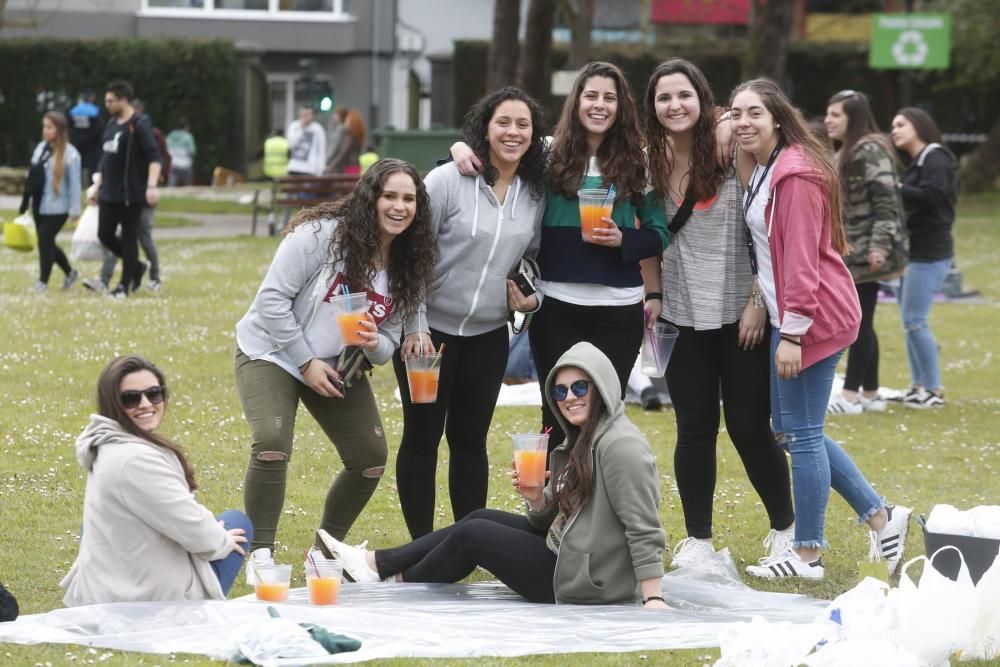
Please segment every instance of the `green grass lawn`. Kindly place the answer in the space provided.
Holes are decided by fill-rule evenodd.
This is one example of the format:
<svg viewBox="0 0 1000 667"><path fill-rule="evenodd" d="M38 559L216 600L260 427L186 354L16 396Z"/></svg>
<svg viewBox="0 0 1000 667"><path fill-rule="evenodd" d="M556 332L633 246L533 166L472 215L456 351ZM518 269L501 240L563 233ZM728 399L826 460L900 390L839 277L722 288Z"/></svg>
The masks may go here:
<svg viewBox="0 0 1000 667"><path fill-rule="evenodd" d="M120 303L82 291L29 293L37 272L36 255L0 250L0 426L0 505L3 509L0 579L18 596L24 614L42 612L62 605L59 582L76 555L85 478L74 457L74 441L93 409L95 380L100 369L115 355L133 352L148 356L165 370L173 395L164 430L186 446L199 474L199 500L215 511L242 506L242 479L248 456L248 429L242 418L232 376L235 323L245 311L272 256L277 240L244 238L224 241L165 241L159 244L165 287L158 295L145 292ZM940 342L948 407L936 412L905 411L897 406L888 413L829 419L828 433L845 444L869 479L889 499L926 513L938 501L962 507L1000 503L1000 394L993 371L1000 331L997 302L1000 279L1000 195L963 201L957 228L958 261L968 287L980 289L990 304L939 304L932 309L932 326ZM329 481L340 465L336 455L311 418L301 412L277 557L292 563L312 539ZM729 546L740 569L763 554L760 543L768 528L766 516L725 433L720 436L715 531L716 546ZM407 538L395 490L394 460L402 425L391 369L379 368L374 379L391 451L386 476L348 538L353 542L368 538L374 547L392 546ZM827 519L827 578L821 582L750 583L757 588L832 598L857 583L857 562L867 554L867 538L840 497L832 496ZM657 453L663 496L661 514L670 545L685 536L672 465L675 426L672 412L648 413L631 405L627 412L648 437ZM490 507L516 510L521 506L509 485L510 434L536 428L538 416L535 408L499 408L490 431ZM902 388L908 381L898 308L883 303L878 309L883 385ZM23 647L9 644L0 647L0 662L7 664L61 664L99 657L78 646ZM655 664L700 665L715 661L717 649L644 653ZM569 660L611 665L635 663L640 654L535 657L532 664L557 664ZM167 657L111 652L108 665L163 664ZM439 526L450 522L445 467L439 467ZM908 556L923 551L918 528L911 523ZM483 659L480 664L516 664L513 660ZM250 592L240 580L233 595ZM209 664L194 656L191 664ZM299 571L293 585L303 585Z"/></svg>

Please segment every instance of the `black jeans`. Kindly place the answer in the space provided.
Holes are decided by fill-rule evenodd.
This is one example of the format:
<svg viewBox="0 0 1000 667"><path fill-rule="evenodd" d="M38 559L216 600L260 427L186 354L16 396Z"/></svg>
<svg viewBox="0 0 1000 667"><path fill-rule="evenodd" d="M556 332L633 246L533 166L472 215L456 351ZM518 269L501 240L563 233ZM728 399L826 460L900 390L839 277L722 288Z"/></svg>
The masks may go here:
<svg viewBox="0 0 1000 667"><path fill-rule="evenodd" d="M773 529L782 530L790 526L794 519L788 468L785 455L776 442L770 426L769 353L767 337L751 351L745 351L737 345L739 323L735 322L713 330L697 331L690 327L677 326L680 332L665 374L677 422L677 444L674 454L674 468L688 536L706 540L712 536L712 515L716 476L716 444L720 422L720 387L727 431L735 446L750 480L766 509Z"/></svg>
<svg viewBox="0 0 1000 667"><path fill-rule="evenodd" d="M608 357L616 370L620 384L622 398L624 398L628 378L639 351L643 334L643 308L641 303L622 306L581 306L560 301L548 296L529 327L529 338L541 388L544 395L546 379L562 354L578 342L585 341L592 343ZM566 437L542 395L542 426L552 428L549 439L549 452L564 441Z"/></svg>
<svg viewBox="0 0 1000 667"><path fill-rule="evenodd" d="M98 236L102 244L124 262L119 285L130 291L134 281L138 274L138 234L140 218L144 204L140 203L126 204L122 202L100 202ZM121 235L119 240L117 230L121 225Z"/></svg>
<svg viewBox="0 0 1000 667"><path fill-rule="evenodd" d="M874 315L879 293L879 282L873 281L855 285L861 306L861 319L858 337L849 349L844 388L850 391L858 391L861 386L868 391L876 391L879 387L879 351L877 335L874 326Z"/></svg>
<svg viewBox="0 0 1000 667"><path fill-rule="evenodd" d="M423 535L407 545L374 552L378 576L383 579L401 572L405 582L438 583L455 583L465 578L478 566L490 572L511 589L531 602L554 603L553 577L557 556L545 546L545 532L535 529L524 516L491 509L478 509L451 526Z"/></svg>
<svg viewBox="0 0 1000 667"><path fill-rule="evenodd" d="M455 521L486 505L488 482L487 436L500 389L508 353L508 338L506 326L475 336L457 336L430 330L435 348L446 345L441 363L437 401L431 404L411 404L404 363L399 353L394 356L393 363L402 398L404 426L396 463L397 485L402 512L411 537L417 538L433 531L436 479L437 453L442 434L447 437L449 452L449 492Z"/></svg>
<svg viewBox="0 0 1000 667"><path fill-rule="evenodd" d="M36 213L34 214L37 232L40 268L40 282L47 284L50 278L53 263L57 264L67 276L71 273L72 268L63 250L56 245L56 236L65 224L68 218L67 214L45 215Z"/></svg>

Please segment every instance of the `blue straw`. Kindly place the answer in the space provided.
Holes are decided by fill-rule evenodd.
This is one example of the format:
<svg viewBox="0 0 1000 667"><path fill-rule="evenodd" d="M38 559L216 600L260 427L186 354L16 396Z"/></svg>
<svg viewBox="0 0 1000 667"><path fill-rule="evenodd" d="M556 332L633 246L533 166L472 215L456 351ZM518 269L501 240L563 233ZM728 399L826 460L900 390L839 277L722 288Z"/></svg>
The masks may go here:
<svg viewBox="0 0 1000 667"><path fill-rule="evenodd" d="M601 206L608 206L609 201L613 203L616 196L616 192L615 185L612 183L609 187Z"/></svg>
<svg viewBox="0 0 1000 667"><path fill-rule="evenodd" d="M349 296L350 293L346 283L342 283L341 288L342 295L347 296Z"/></svg>

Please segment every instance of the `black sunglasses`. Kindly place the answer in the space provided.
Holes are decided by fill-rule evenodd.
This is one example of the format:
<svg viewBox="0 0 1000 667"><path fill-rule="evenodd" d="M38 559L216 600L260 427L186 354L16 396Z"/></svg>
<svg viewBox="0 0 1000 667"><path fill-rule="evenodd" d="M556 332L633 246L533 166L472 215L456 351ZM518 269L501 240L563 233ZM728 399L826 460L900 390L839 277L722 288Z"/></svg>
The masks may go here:
<svg viewBox="0 0 1000 667"><path fill-rule="evenodd" d="M167 397L167 386L154 386L143 390L133 390L123 391L120 395L120 400L123 407L127 409L133 409L139 407L143 394L151 404L156 405L162 403Z"/></svg>
<svg viewBox="0 0 1000 667"><path fill-rule="evenodd" d="M574 382L568 387L564 384L557 384L552 387L552 397L558 402L566 400L570 390L576 398L581 398L588 394L590 383L591 385L593 381L580 379Z"/></svg>

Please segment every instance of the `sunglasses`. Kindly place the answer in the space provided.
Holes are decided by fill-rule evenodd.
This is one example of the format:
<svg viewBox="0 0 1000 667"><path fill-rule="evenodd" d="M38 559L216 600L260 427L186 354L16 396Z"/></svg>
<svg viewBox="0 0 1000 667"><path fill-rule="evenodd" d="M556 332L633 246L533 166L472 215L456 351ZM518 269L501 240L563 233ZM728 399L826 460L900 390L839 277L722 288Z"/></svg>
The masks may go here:
<svg viewBox="0 0 1000 667"><path fill-rule="evenodd" d="M557 384L552 387L552 397L558 402L566 400L570 391L576 398L581 398L587 395L591 381L582 379L574 382L568 386L564 384Z"/></svg>
<svg viewBox="0 0 1000 667"><path fill-rule="evenodd" d="M163 402L167 397L167 386L154 386L143 390L133 390L123 391L120 395L120 400L123 407L127 409L133 409L139 407L143 394L151 404L157 405Z"/></svg>

